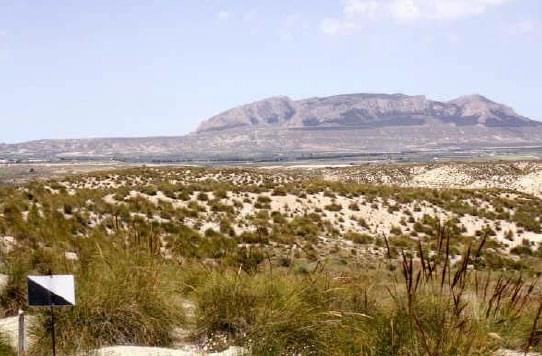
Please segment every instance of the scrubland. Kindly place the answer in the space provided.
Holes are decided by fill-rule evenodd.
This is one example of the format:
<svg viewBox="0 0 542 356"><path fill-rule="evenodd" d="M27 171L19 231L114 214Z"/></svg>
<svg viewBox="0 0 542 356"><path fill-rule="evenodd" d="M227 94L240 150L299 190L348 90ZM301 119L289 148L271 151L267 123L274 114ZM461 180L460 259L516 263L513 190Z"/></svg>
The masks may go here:
<svg viewBox="0 0 542 356"><path fill-rule="evenodd" d="M0 295L0 311L4 317L14 316L21 307L35 318L31 330L30 355L48 355L50 347L48 313L26 306L26 274L73 273L76 277L77 306L57 311L57 336L59 352L68 355L89 354L103 347L118 345L156 346L207 352L221 351L236 345L251 355L490 355L507 350L542 352L541 326L542 296L537 278L542 270L541 223L542 201L536 193L513 187L414 187L404 184L363 181L355 167L308 171L228 168L153 168L120 169L0 187L0 271L7 279ZM9 352L9 342L0 340L0 354Z"/></svg>

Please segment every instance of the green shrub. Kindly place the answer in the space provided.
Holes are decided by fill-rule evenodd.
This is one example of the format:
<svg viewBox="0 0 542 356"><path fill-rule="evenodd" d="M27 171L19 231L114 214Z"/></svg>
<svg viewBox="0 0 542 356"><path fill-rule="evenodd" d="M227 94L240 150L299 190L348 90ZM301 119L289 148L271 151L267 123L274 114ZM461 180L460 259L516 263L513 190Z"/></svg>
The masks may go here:
<svg viewBox="0 0 542 356"><path fill-rule="evenodd" d="M396 235L401 235L402 233L402 231L400 227L398 226L392 226L391 230L390 231L391 234Z"/></svg>
<svg viewBox="0 0 542 356"><path fill-rule="evenodd" d="M369 244L374 242L374 238L371 236L367 234L362 234L354 232L347 232L344 237L344 238L353 242L357 244Z"/></svg>
<svg viewBox="0 0 542 356"><path fill-rule="evenodd" d="M152 196L156 196L158 191L157 187L153 185L149 185L141 188L141 192L147 195Z"/></svg>
<svg viewBox="0 0 542 356"><path fill-rule="evenodd" d="M511 255L512 254L522 256L529 256L533 254L533 252L531 248L527 246L521 245L518 246L514 247L510 250Z"/></svg>
<svg viewBox="0 0 542 356"><path fill-rule="evenodd" d="M307 240L314 241L318 236L321 232L321 228L319 226L317 222L315 222L314 217L309 216L305 216L299 217L296 216L292 221L288 223L286 227L290 233L296 236L301 237Z"/></svg>
<svg viewBox="0 0 542 356"><path fill-rule="evenodd" d="M334 202L330 204L325 206L324 209L330 211L334 212L338 212L342 210L342 206L341 205Z"/></svg>
<svg viewBox="0 0 542 356"><path fill-rule="evenodd" d="M359 205L355 202L353 202L349 204L349 209L353 211L360 211Z"/></svg>
<svg viewBox="0 0 542 356"><path fill-rule="evenodd" d="M272 199L270 197L263 195L259 195L257 199L257 202L263 204L267 204L271 203Z"/></svg>
<svg viewBox="0 0 542 356"><path fill-rule="evenodd" d="M280 186L273 189L271 195L276 196L286 196L287 194L287 192L285 188Z"/></svg>
<svg viewBox="0 0 542 356"><path fill-rule="evenodd" d="M240 242L247 244L251 244L268 243L269 239L268 238L265 234L260 234L257 232L243 232L239 237Z"/></svg>
<svg viewBox="0 0 542 356"><path fill-rule="evenodd" d="M528 210L520 209L513 215L513 219L519 226L524 228L528 231L531 231L537 233L541 233L541 228L540 224L537 220L538 217L535 212Z"/></svg>
<svg viewBox="0 0 542 356"><path fill-rule="evenodd" d="M209 199L209 198L208 194L204 192L199 192L197 196L197 200L202 201L208 201Z"/></svg>

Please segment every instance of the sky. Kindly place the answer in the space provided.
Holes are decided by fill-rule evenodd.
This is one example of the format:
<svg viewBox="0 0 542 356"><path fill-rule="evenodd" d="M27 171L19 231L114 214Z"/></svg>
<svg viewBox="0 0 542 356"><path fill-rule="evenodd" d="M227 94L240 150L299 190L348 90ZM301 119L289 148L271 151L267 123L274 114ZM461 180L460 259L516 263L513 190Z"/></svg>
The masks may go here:
<svg viewBox="0 0 542 356"><path fill-rule="evenodd" d="M180 135L194 131L202 120L234 106L277 95L286 95L296 99L348 93L387 93L422 94L437 100L448 100L462 95L478 93L513 107L518 113L542 121L542 1L538 0L91 0L0 0L0 142L11 143L37 139L129 136Z"/></svg>

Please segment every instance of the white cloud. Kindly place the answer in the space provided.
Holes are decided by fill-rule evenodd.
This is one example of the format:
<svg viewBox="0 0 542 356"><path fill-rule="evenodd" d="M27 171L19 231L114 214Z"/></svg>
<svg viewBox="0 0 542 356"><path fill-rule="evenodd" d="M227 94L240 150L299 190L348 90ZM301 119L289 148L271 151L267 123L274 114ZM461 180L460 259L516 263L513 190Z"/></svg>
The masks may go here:
<svg viewBox="0 0 542 356"><path fill-rule="evenodd" d="M350 33L362 28L364 23L377 19L389 19L397 23L406 24L421 21L454 20L469 17L482 15L491 8L513 0L343 0L342 15L338 17L328 18L323 19L321 23L321 31L327 34L339 34Z"/></svg>

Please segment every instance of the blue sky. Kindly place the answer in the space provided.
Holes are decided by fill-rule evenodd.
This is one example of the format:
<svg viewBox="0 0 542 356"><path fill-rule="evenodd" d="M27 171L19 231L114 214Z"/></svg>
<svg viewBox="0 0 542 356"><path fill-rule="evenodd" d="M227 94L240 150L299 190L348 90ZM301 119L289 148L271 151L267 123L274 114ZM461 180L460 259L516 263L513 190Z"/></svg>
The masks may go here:
<svg viewBox="0 0 542 356"><path fill-rule="evenodd" d="M0 0L0 142L16 142L34 139L114 136L180 135L194 130L199 122L230 107L274 95L286 95L296 98L358 92L425 94L430 98L446 100L465 94L479 93L514 107L520 113L542 121L542 0L208 0Z"/></svg>

